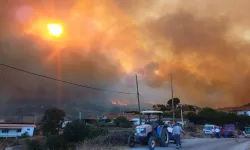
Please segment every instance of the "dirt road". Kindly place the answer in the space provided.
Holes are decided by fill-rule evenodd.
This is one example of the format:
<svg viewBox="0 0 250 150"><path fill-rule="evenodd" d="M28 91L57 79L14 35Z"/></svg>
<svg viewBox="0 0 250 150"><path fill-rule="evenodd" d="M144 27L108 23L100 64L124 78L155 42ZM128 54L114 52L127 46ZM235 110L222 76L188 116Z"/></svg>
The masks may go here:
<svg viewBox="0 0 250 150"><path fill-rule="evenodd" d="M233 138L224 138L220 139L189 139L183 140L182 145L183 145L181 149L179 150L250 150L250 139L240 138L238 142ZM154 150L172 150L176 149L174 144L170 144L169 147L161 148L162 147L158 147ZM139 146L132 149L126 149L129 150L147 150L149 149L145 146L143 147L139 147Z"/></svg>

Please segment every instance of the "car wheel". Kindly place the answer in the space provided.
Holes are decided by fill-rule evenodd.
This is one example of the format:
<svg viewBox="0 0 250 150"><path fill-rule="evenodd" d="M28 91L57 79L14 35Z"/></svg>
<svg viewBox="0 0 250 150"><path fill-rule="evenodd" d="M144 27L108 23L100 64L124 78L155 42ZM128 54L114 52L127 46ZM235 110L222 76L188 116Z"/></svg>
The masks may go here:
<svg viewBox="0 0 250 150"><path fill-rule="evenodd" d="M156 138L152 136L152 138L151 136L148 142L148 144L149 150L154 150L156 146L156 142L158 140Z"/></svg>
<svg viewBox="0 0 250 150"><path fill-rule="evenodd" d="M130 147L134 147L135 146L135 142L133 134L132 136L131 134L128 138L128 146Z"/></svg>

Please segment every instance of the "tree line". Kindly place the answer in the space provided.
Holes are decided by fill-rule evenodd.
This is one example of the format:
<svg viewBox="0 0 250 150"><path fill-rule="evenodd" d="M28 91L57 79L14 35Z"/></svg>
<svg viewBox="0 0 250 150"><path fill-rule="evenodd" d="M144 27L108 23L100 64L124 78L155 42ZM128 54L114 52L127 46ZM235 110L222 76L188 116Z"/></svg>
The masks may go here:
<svg viewBox="0 0 250 150"><path fill-rule="evenodd" d="M250 116L244 115L238 115L235 113L229 113L218 111L212 108L207 107L202 109L196 110L198 109L194 106L186 106L182 108L183 113L184 111L188 111L190 112L185 115L184 113L184 118L188 119L191 122L198 125L211 124L213 124L221 126L225 124L236 124L239 128L244 129L244 127L250 125ZM153 110L156 110L163 111L163 117L172 117L172 99L168 100L167 105L162 104L158 104L152 106ZM178 118L182 117L181 116L181 108L176 107L180 102L180 98L174 98L173 101L174 106L175 110L175 116ZM249 106L250 104L248 104L244 106Z"/></svg>
<svg viewBox="0 0 250 150"><path fill-rule="evenodd" d="M43 117L41 121L41 124L38 125L38 132L40 131L46 138L44 145L41 145L38 141L34 140L27 140L27 149L30 150L40 150L44 149L55 150L64 150L72 148L74 148L75 144L87 140L92 139L98 136L108 134L108 130L94 126L87 125L84 120L75 120L69 123L68 122L64 128L63 129L64 118L66 117L66 113L62 109L54 108L50 108L45 111Z"/></svg>
<svg viewBox="0 0 250 150"><path fill-rule="evenodd" d="M244 129L244 127L250 125L250 116L244 115L238 115L235 113L228 113L214 110L214 109L207 107L202 109L197 113L198 114L191 112L189 113L185 116L187 119L195 124L203 125L206 124L213 124L221 126L225 124L234 124L238 126L239 128Z"/></svg>

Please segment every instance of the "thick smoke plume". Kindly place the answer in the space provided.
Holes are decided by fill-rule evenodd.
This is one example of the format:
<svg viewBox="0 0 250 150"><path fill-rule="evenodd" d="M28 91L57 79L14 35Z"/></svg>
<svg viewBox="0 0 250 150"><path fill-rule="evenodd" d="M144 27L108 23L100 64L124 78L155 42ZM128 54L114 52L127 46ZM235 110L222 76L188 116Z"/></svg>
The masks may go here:
<svg viewBox="0 0 250 150"><path fill-rule="evenodd" d="M187 1L183 0L137 0L79 1L81 0L68 1L64 0L50 1L29 1L14 3L1 1L1 38L1 62L35 72L57 77L58 64L60 64L63 79L84 84L106 88L120 88L116 84L127 74L140 72L146 83L153 89L169 87L169 74L172 73L175 93L184 103L189 103L203 106L208 105L214 107L228 105L241 105L249 102L247 94L250 90L247 85L250 81L250 76L248 72L249 65L250 33L250 13L248 8L250 4L248 0L235 1L231 0L207 0L199 1L191 0ZM46 92L52 94L57 91L56 83L39 79L9 70L5 68L4 93L7 93L5 97L18 97L40 97L40 95L31 93L38 93L41 83L47 85ZM61 39L54 39L48 36L42 25L52 21L57 21L63 24L65 32ZM76 93L71 94L75 89L64 86L63 97L77 97ZM171 97L168 93L165 98L157 98L157 93L155 97L150 97L151 100L160 100L165 101ZM122 87L121 90L135 90ZM48 98L53 96L46 94ZM57 59L61 56L61 60Z"/></svg>

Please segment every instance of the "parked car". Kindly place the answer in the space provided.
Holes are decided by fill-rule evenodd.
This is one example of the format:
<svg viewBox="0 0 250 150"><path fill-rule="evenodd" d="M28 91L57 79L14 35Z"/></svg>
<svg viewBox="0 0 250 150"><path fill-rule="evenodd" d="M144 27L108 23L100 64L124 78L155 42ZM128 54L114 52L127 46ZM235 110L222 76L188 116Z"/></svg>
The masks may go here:
<svg viewBox="0 0 250 150"><path fill-rule="evenodd" d="M222 128L221 132L223 137L232 137L237 136L235 134L236 130L236 126L233 124L225 124Z"/></svg>
<svg viewBox="0 0 250 150"><path fill-rule="evenodd" d="M215 125L210 124L206 124L203 129L204 133L208 135L213 135L214 133L214 131L217 126Z"/></svg>
<svg viewBox="0 0 250 150"><path fill-rule="evenodd" d="M244 138L249 138L250 136L250 127L245 127L244 134L242 134L246 137Z"/></svg>

